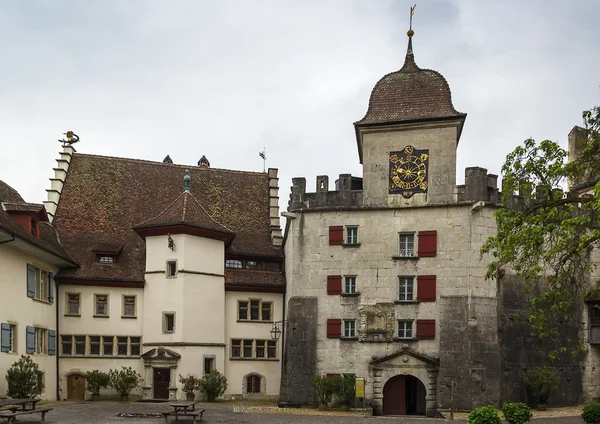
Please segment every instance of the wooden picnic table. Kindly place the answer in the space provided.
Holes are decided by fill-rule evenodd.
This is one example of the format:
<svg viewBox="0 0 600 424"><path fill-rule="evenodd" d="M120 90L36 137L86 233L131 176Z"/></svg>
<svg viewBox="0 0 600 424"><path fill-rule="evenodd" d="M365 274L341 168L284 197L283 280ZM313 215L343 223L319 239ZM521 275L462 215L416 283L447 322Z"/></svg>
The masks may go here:
<svg viewBox="0 0 600 424"><path fill-rule="evenodd" d="M20 399L0 400L0 418L10 424L14 423L17 416L39 413L41 416L42 421L45 421L45 414L53 409L51 408L36 408L36 404L42 399L26 398L24 399ZM31 408L27 408L27 404L31 404Z"/></svg>
<svg viewBox="0 0 600 424"><path fill-rule="evenodd" d="M14 399L0 400L0 408L8 406L21 406L21 410L28 410L27 405L29 403L31 403L31 410L35 410L36 406L36 403L40 402L41 399L31 398L24 398L20 399ZM19 408L3 408L8 409L15 410Z"/></svg>
<svg viewBox="0 0 600 424"><path fill-rule="evenodd" d="M173 408L173 411L162 413L165 417L165 423L168 424L168 417L174 415L176 422L180 416L189 416L193 417L193 423L197 423L195 422L199 415L201 421L204 409L196 410L195 405L199 402L195 401L179 401L177 402L169 403L168 405Z"/></svg>

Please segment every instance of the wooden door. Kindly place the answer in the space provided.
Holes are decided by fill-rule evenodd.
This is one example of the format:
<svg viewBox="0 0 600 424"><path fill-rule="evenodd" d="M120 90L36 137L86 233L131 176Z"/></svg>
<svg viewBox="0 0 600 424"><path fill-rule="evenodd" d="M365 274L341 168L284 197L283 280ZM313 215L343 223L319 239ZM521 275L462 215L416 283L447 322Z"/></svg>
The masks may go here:
<svg viewBox="0 0 600 424"><path fill-rule="evenodd" d="M404 374L391 378L385 385L383 391L383 411L384 415L406 415L406 383Z"/></svg>
<svg viewBox="0 0 600 424"><path fill-rule="evenodd" d="M85 398L85 377L78 375L72 375L67 378L67 400L72 401L83 401Z"/></svg>
<svg viewBox="0 0 600 424"><path fill-rule="evenodd" d="M169 397L170 375L170 368L154 368L153 378L154 384L154 399L168 399Z"/></svg>

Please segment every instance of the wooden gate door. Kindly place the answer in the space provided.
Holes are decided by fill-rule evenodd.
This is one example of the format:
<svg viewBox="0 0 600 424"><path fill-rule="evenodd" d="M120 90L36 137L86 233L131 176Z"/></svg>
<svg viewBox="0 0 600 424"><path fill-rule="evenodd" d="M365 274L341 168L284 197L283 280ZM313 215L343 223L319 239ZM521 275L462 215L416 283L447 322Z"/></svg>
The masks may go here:
<svg viewBox="0 0 600 424"><path fill-rule="evenodd" d="M85 398L85 377L78 375L72 375L67 378L67 400L74 401L83 401Z"/></svg>
<svg viewBox="0 0 600 424"><path fill-rule="evenodd" d="M400 375L392 378L385 384L383 391L383 411L384 415L406 415L406 391L405 375Z"/></svg>
<svg viewBox="0 0 600 424"><path fill-rule="evenodd" d="M170 375L170 368L154 368L153 380L154 384L154 399L168 399L169 397Z"/></svg>

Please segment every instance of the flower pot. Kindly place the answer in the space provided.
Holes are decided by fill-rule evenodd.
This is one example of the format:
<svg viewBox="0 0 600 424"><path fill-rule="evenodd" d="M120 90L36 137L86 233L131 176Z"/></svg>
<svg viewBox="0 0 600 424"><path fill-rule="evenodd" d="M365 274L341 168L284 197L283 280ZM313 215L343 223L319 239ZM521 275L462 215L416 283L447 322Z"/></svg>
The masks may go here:
<svg viewBox="0 0 600 424"><path fill-rule="evenodd" d="M193 393L189 394L186 394L186 400L190 401L194 401L195 399L195 394Z"/></svg>

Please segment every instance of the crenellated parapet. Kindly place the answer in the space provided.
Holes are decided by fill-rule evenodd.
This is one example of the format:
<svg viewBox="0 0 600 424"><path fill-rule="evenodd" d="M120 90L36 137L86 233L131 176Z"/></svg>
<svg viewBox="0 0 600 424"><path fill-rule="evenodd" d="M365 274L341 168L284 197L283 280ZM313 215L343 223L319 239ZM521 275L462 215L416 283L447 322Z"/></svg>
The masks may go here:
<svg viewBox="0 0 600 424"><path fill-rule="evenodd" d="M476 202L481 201L492 203L499 203L501 199L500 193L497 186L498 176L494 174L488 174L487 169L479 167L469 167L465 169L465 184L457 186L457 201L472 201Z"/></svg>
<svg viewBox="0 0 600 424"><path fill-rule="evenodd" d="M336 182L336 190L332 191L329 190L329 177L324 175L317 176L316 181L316 191L307 193L306 190L306 179L302 177L293 178L288 209L290 211L296 211L324 207L361 207L363 203L362 178L353 177L349 174L340 174L339 178Z"/></svg>

